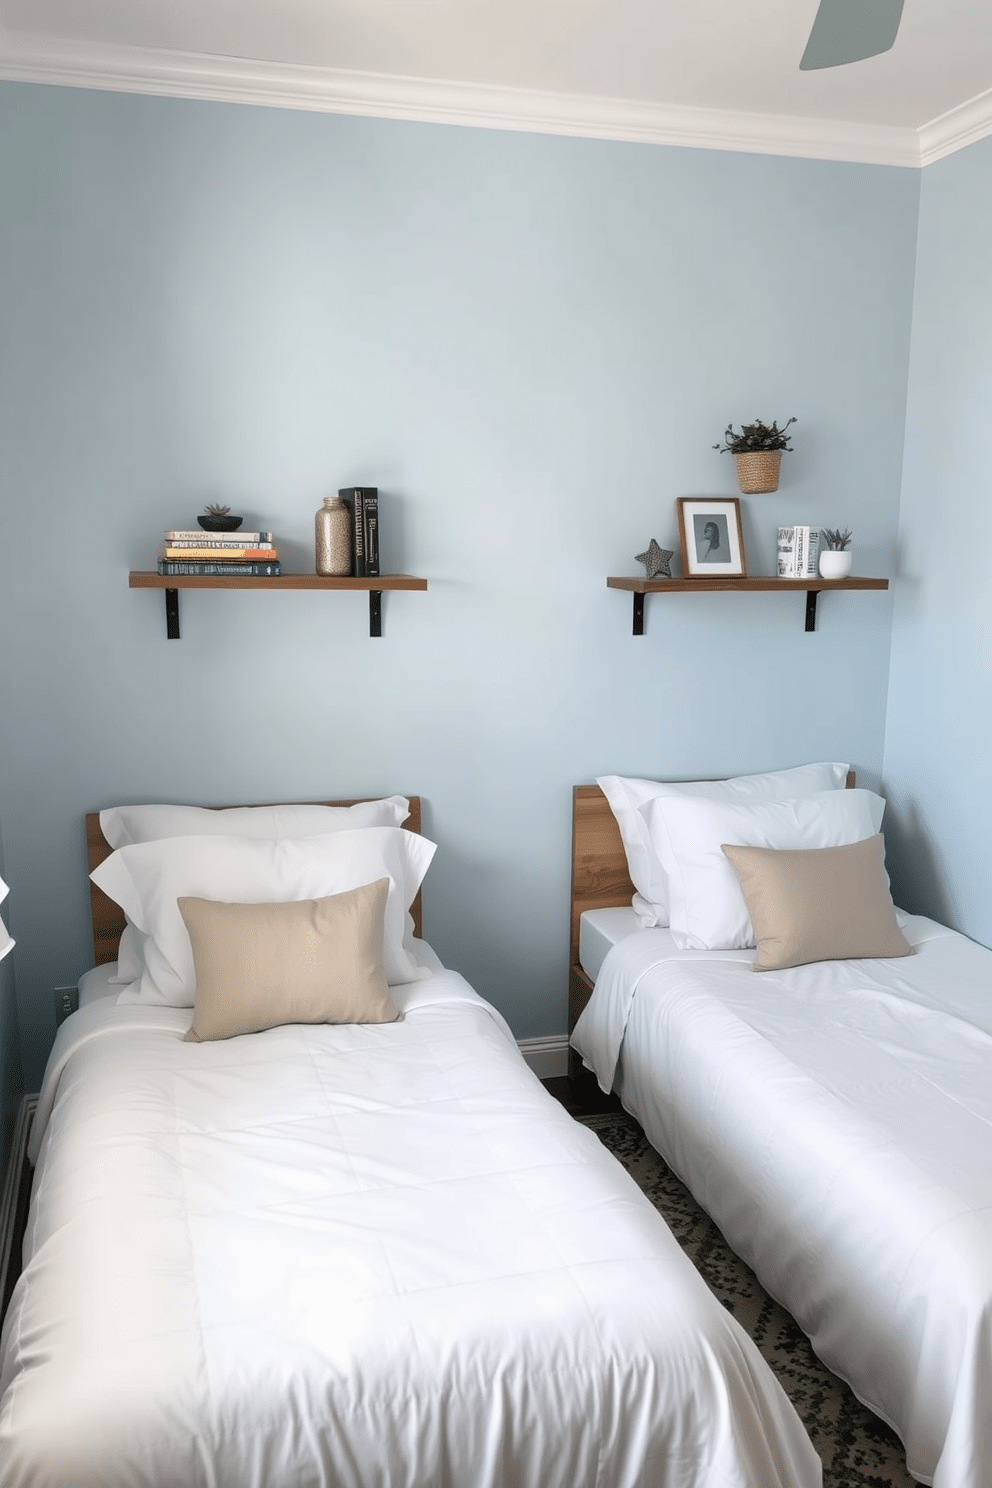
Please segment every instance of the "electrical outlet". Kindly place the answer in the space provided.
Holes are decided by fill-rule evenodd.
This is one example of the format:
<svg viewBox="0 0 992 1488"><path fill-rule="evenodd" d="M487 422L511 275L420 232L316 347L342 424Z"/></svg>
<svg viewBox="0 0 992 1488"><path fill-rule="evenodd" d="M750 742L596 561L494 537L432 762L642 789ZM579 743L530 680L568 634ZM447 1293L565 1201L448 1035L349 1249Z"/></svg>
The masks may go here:
<svg viewBox="0 0 992 1488"><path fill-rule="evenodd" d="M70 1014L78 1010L78 988L74 986L54 987L56 1026L60 1025Z"/></svg>

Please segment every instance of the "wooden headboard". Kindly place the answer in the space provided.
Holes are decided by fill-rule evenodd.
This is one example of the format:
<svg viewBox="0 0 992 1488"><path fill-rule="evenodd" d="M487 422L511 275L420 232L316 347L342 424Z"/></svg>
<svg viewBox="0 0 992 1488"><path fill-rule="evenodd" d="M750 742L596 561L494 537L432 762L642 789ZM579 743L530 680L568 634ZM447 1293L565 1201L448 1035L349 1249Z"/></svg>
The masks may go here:
<svg viewBox="0 0 992 1488"><path fill-rule="evenodd" d="M117 960L120 937L125 927L124 911L90 880L90 894L95 964L99 965ZM85 818L89 874L114 851L104 836L100 826L99 813L88 813ZM421 830L421 800L418 795L409 798L409 815L403 827L418 834ZM422 908L421 895L419 891L411 906L415 936L422 936ZM299 803L311 805L350 806L358 803L356 799ZM258 803L268 805L285 803ZM220 806L209 809L225 809Z"/></svg>
<svg viewBox="0 0 992 1488"><path fill-rule="evenodd" d="M594 785L578 785L573 788L570 965L578 964L580 915L587 910L629 905L635 891L629 875L626 856L616 819L600 786Z"/></svg>

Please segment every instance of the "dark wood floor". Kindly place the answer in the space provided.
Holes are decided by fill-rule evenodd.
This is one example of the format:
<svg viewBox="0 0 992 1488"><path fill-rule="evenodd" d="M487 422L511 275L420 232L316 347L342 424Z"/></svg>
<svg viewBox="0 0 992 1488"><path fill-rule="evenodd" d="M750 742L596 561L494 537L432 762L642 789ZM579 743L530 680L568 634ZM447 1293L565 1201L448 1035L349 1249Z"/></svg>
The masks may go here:
<svg viewBox="0 0 992 1488"><path fill-rule="evenodd" d="M590 1070L583 1070L575 1080L565 1076L544 1079L543 1085L569 1112L573 1117L580 1118L584 1116L622 1110L622 1106L616 1096L603 1094Z"/></svg>

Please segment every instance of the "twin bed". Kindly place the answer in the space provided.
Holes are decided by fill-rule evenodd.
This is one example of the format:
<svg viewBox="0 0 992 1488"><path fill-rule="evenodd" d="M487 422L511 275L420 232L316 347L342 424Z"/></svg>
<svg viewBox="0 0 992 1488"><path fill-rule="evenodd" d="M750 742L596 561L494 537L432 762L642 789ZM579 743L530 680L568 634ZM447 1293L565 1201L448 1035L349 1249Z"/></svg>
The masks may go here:
<svg viewBox="0 0 992 1488"><path fill-rule="evenodd" d="M992 1473L992 952L930 920L894 912L907 952L823 959L754 972L756 950L741 946L701 949L674 923L649 925L630 871L632 858L603 789L583 785L574 790L570 1006L572 1058L594 1071L603 1090L613 1090L769 1292L791 1311L825 1363L902 1436L911 1475L938 1488L990 1488Z"/></svg>
<svg viewBox="0 0 992 1488"><path fill-rule="evenodd" d="M419 802L389 809L370 802L273 809L268 818L122 812L89 821L97 967L82 980L80 1009L58 1029L30 1142L35 1175L23 1266L4 1325L0 1363L0 1488L617 1488L817 1488L821 1469L796 1415L750 1340L711 1296L652 1207L590 1132L570 1119L526 1067L500 1014L439 960L419 934L419 887L434 847L417 836ZM373 985L374 1020L322 1021L333 1013L293 999L324 995L309 973L322 935L329 935L361 998ZM272 993L254 975L275 941L296 971ZM294 917L301 902L335 919L330 931L312 910L303 932ZM369 957L368 915L377 927L380 963ZM233 999L223 968L240 967Z"/></svg>

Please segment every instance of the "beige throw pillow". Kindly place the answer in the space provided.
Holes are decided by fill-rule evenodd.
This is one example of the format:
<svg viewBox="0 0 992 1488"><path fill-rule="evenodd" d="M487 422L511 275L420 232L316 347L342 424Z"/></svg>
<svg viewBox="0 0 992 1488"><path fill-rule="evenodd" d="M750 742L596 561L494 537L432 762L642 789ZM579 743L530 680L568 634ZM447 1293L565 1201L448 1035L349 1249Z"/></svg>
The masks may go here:
<svg viewBox="0 0 992 1488"><path fill-rule="evenodd" d="M722 844L722 850L735 870L754 928L758 952L753 968L758 971L780 969L822 960L906 956L913 950L898 927L884 865L884 842L881 833L857 842L835 847L783 850Z"/></svg>
<svg viewBox="0 0 992 1488"><path fill-rule="evenodd" d="M196 979L193 1023L186 1041L223 1039L288 1023L366 1023L394 1021L399 1014L390 999L383 963L384 919L389 880L384 878L357 888L318 899L273 903L229 903L191 897L178 898L178 905L191 942Z"/></svg>

